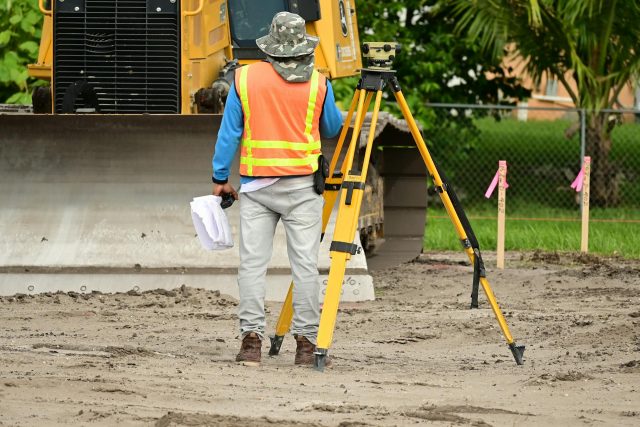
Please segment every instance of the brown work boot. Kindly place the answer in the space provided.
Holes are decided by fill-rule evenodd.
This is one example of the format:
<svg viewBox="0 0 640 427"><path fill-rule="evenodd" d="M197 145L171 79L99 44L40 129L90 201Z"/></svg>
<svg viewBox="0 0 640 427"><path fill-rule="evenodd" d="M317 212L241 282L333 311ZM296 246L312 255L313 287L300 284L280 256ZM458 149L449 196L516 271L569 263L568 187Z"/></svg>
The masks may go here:
<svg viewBox="0 0 640 427"><path fill-rule="evenodd" d="M315 361L315 356L316 346L312 343L305 337L300 335L295 335L297 345L294 364L299 365L314 365ZM331 360L329 356L326 356L325 363L325 367L331 366Z"/></svg>
<svg viewBox="0 0 640 427"><path fill-rule="evenodd" d="M259 366L261 359L261 340L255 332L251 332L243 338L240 350L236 357L236 362L240 363L246 366Z"/></svg>

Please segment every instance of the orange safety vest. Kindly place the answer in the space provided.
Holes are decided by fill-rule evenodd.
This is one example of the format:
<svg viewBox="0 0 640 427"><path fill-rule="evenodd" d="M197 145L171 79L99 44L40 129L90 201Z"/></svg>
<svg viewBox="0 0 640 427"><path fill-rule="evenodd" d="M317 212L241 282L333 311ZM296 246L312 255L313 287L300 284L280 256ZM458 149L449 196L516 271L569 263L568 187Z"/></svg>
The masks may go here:
<svg viewBox="0 0 640 427"><path fill-rule="evenodd" d="M319 124L327 89L326 78L315 69L309 82L288 83L266 62L259 62L241 68L236 72L235 83L242 106L244 118L244 130L241 143L240 175L262 177L301 175L309 175L317 170L321 146Z"/></svg>

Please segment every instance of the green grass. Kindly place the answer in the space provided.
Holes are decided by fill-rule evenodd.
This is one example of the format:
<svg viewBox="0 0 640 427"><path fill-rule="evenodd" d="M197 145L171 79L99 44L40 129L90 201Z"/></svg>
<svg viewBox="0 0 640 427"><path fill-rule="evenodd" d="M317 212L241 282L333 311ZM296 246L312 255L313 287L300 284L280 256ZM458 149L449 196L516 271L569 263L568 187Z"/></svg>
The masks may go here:
<svg viewBox="0 0 640 427"><path fill-rule="evenodd" d="M483 118L475 121L477 132L471 140L463 140L465 136L458 136L454 133L448 133L445 137L451 147L470 145L455 156L448 156L440 151L436 140L432 149L434 157L454 186L464 204L470 206L483 202L483 194L497 168L498 160L508 160L508 182L512 185L509 196L512 204L535 202L545 206L572 209L575 204L575 194L568 186L580 167L580 152L579 131L570 139L565 138L565 131L572 126L573 122L566 120L520 122L512 119L504 119L498 122L491 118ZM640 209L640 124L628 123L617 127L612 134L613 144L611 159L619 168L621 205Z"/></svg>
<svg viewBox="0 0 640 427"><path fill-rule="evenodd" d="M507 216L505 228L505 251L518 250L527 251L536 250L570 252L579 252L581 243L581 224L579 211L548 209L532 206L528 209L510 209L507 202ZM604 255L618 255L627 258L640 258L640 223L618 222L600 222L596 220L627 220L632 219L639 220L640 212L623 209L595 210L590 216L594 221L590 221L589 240L589 252ZM461 246L454 228L444 209L439 206L428 208L424 244L425 250L459 250ZM497 235L497 210L485 209L465 210L482 250L495 250ZM515 218L541 218L541 220L519 220Z"/></svg>
<svg viewBox="0 0 640 427"><path fill-rule="evenodd" d="M483 195L497 168L497 161L505 158L508 162L508 181L511 186L507 192L506 250L580 251L581 235L579 200L569 185L579 168L579 131L567 140L564 132L576 121L564 120L522 122L507 118L498 122L491 118L475 119L477 131L469 140L469 135L454 131L440 134L433 142L431 149L436 160L449 179L461 201L482 249L495 251L497 226L497 195L488 201ZM620 171L620 185L621 205L615 208L591 208L590 216L589 251L598 254L640 258L640 222L640 206L640 124L627 123L614 129L611 158ZM426 250L457 250L461 247L454 229L439 200L436 196L429 204L424 244ZM447 144L449 151L439 150L438 142ZM450 147L468 147L463 150L453 151ZM619 222L598 222L598 220L622 220ZM534 218L521 221L516 218Z"/></svg>

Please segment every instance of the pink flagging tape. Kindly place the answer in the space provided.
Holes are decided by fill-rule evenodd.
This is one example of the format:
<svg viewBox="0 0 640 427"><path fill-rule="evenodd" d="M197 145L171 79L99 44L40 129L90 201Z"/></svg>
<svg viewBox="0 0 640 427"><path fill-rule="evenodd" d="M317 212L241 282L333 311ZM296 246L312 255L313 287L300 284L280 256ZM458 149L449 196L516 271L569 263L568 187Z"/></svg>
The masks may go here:
<svg viewBox="0 0 640 427"><path fill-rule="evenodd" d="M485 193L485 198L490 198L498 183L499 177L499 173L497 170L488 188Z"/></svg>
<svg viewBox="0 0 640 427"><path fill-rule="evenodd" d="M590 162L590 158L589 156L585 156L583 165L580 171L572 183L571 186L576 192L578 192L582 191L584 181L585 169L585 165Z"/></svg>
<svg viewBox="0 0 640 427"><path fill-rule="evenodd" d="M573 182L572 182L571 186L576 192L580 192L582 190L584 178L584 166L583 166Z"/></svg>
<svg viewBox="0 0 640 427"><path fill-rule="evenodd" d="M490 184L485 193L485 198L490 198L497 185L499 181L499 169L497 170ZM509 184L507 183L506 176L506 162L502 161L498 162L500 164L504 162L505 168L505 172L504 189L509 188Z"/></svg>

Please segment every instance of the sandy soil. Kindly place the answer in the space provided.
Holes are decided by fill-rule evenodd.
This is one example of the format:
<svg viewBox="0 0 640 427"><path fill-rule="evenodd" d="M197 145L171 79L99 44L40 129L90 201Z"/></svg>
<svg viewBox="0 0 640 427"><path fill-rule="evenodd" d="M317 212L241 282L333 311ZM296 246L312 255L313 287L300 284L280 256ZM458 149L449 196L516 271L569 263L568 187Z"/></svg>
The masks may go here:
<svg viewBox="0 0 640 427"><path fill-rule="evenodd" d="M640 262L543 254L524 254L511 258L504 272L489 268L488 277L517 342L527 345L525 366L516 366L483 295L478 310L469 310L471 271L459 254L431 254L411 263L373 273L378 295L376 302L342 305L331 351L336 366L323 373L293 365L294 340L287 336L280 356L268 358L268 344L264 342L262 367L249 369L232 362L239 346L235 319L236 301L219 293L187 288L138 294L65 294L21 295L0 298L0 425L63 425L250 426L259 425L312 426L409 425L418 424L492 426L515 425L640 425ZM269 323L275 325L279 304L269 304Z"/></svg>

